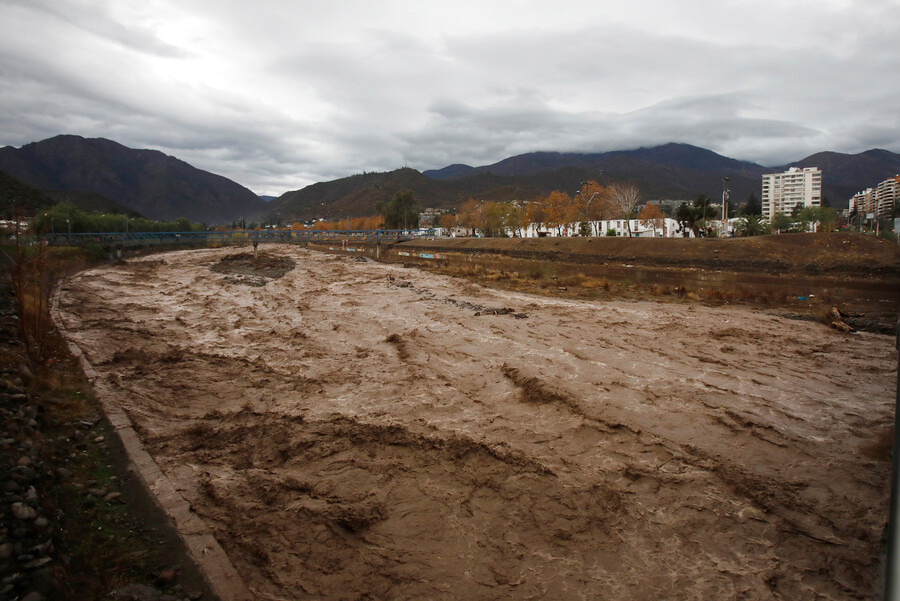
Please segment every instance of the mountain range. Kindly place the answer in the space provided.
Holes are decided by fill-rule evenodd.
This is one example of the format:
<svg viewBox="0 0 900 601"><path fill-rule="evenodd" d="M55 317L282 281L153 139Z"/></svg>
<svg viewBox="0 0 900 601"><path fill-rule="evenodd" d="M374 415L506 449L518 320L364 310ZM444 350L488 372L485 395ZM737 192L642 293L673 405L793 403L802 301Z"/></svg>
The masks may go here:
<svg viewBox="0 0 900 601"><path fill-rule="evenodd" d="M62 135L16 148L8 146L0 149L0 171L42 191L81 192L104 197L152 219L168 222L182 216L192 221L223 224L248 214L262 212L267 204L248 189L224 177L200 170L183 161L154 150L135 150L103 138L87 139L79 136Z"/></svg>
<svg viewBox="0 0 900 601"><path fill-rule="evenodd" d="M788 165L769 167L725 157L709 150L675 142L655 147L599 153L532 152L483 166L454 165L422 172L407 167L388 172L359 174L290 191L267 202L243 186L156 151L131 149L109 140L63 135L17 148L0 148L0 171L37 189L47 198L91 199L95 206L103 196L151 219L168 220L182 217L211 224L227 223L243 217L253 220L339 219L376 214L376 203L389 200L399 190L412 190L420 208L451 209L471 198L490 200L532 199L559 189L573 195L590 178L605 185L618 180L637 184L645 199L692 200L703 193L715 201L721 199L725 177L733 204L742 205L751 194L761 197L761 175L781 171L791 166L816 166L823 170L823 195L835 208L845 208L850 196L900 172L900 155L878 148L854 155L831 152L818 153Z"/></svg>
<svg viewBox="0 0 900 601"><path fill-rule="evenodd" d="M715 201L721 199L726 177L731 201L737 205L745 203L751 194L761 197L761 176L766 173L781 172L792 166L819 166L823 172L823 195L834 208L846 208L852 195L900 172L900 155L884 150L872 150L853 155L830 152L819 153L788 165L769 167L725 157L706 149L686 144L671 143L655 147L599 153L534 152L511 157L490 165L475 167L459 164L420 173L411 169L357 175L288 192L269 203L268 211L284 216L338 218L372 213L372 208L378 200L387 200L399 189L412 189L420 207L447 208L458 206L470 197L487 200L531 199L559 189L573 195L585 180L594 179L605 185L615 181L628 181L639 186L644 199L692 200L702 193Z"/></svg>

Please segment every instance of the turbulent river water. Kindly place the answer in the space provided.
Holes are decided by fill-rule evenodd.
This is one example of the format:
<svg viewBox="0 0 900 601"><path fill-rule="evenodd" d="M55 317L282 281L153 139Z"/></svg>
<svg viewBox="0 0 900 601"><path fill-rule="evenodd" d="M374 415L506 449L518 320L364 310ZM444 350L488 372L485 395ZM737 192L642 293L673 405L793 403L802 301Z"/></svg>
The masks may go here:
<svg viewBox="0 0 900 601"><path fill-rule="evenodd" d="M432 273L280 246L260 250L297 264L281 278L263 278L213 271L234 249L173 252L84 271L61 288L59 314L69 335L91 362L109 400L127 412L152 456L215 535L247 585L259 599L862 599L875 596L882 529L886 521L890 463L878 441L892 424L896 355L891 336L846 333L745 308L712 308L699 305L559 300L493 290Z"/></svg>

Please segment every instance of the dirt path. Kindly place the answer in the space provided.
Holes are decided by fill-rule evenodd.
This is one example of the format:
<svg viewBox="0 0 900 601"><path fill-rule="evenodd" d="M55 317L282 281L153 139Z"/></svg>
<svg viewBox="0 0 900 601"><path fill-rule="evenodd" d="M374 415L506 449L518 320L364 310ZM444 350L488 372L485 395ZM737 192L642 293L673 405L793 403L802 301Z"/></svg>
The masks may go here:
<svg viewBox="0 0 900 601"><path fill-rule="evenodd" d="M65 325L135 424L154 458L212 530L258 599L865 599L874 597L889 481L889 462L877 439L892 423L896 356L890 336L838 333L818 324L768 316L750 310L636 302L596 303L547 299L485 289L439 275L281 246L265 252L296 260L296 268L262 286L209 270L234 250L188 251L159 255L84 272L62 289L61 312Z"/></svg>

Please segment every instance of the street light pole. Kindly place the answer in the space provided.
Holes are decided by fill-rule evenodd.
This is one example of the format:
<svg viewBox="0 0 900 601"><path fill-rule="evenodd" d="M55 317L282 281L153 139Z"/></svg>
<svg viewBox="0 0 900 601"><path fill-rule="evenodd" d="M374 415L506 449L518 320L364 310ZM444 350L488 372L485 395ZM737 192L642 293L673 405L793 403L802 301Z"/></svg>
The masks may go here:
<svg viewBox="0 0 900 601"><path fill-rule="evenodd" d="M590 223L591 231L592 236L595 236L594 231L594 227L593 222L590 221L589 212L589 207L592 201L600 192L594 192L591 197L587 200L586 204L585 213L585 219ZM576 191L576 195L581 195L583 200L585 197L583 191L584 187L588 185L588 182L582 182L582 189Z"/></svg>
<svg viewBox="0 0 900 601"><path fill-rule="evenodd" d="M723 230L723 235L727 235L727 218L728 220L727 208L729 193L728 185L729 179L728 177L722 177L723 185L723 200L722 205L723 225L722 232Z"/></svg>

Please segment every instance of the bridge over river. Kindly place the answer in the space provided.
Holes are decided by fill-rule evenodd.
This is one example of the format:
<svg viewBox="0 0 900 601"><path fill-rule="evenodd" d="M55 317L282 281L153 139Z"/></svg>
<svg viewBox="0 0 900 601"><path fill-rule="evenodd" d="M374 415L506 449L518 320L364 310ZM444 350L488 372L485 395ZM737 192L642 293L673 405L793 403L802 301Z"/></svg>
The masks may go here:
<svg viewBox="0 0 900 601"><path fill-rule="evenodd" d="M435 233L433 229L418 229L414 230L345 230L327 231L305 230L292 231L280 230L254 230L167 232L113 232L91 233L63 233L49 234L42 237L48 244L56 246L81 246L94 243L110 244L123 247L182 244L189 245L205 244L212 245L226 245L253 242L280 243L294 243L314 241L354 242L383 241L400 241L433 237Z"/></svg>

